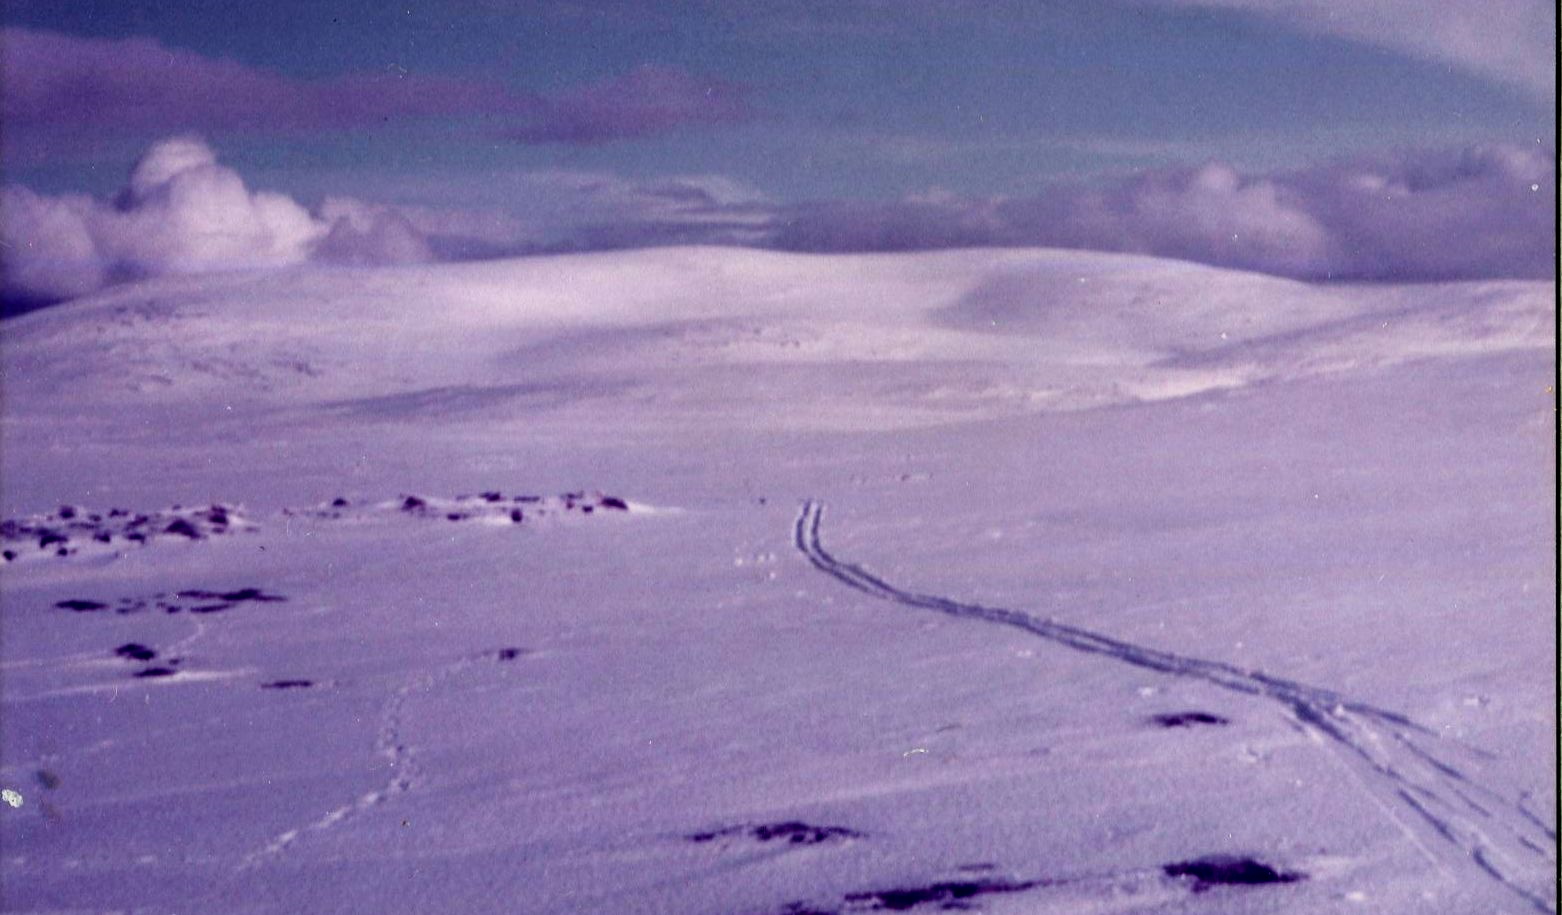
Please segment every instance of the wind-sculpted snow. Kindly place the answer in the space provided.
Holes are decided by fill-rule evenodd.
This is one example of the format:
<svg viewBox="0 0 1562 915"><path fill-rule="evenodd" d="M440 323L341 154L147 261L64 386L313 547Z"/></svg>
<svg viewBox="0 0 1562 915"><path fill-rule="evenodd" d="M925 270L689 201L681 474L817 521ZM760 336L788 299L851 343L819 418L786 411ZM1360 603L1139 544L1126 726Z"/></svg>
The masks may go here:
<svg viewBox="0 0 1562 915"><path fill-rule="evenodd" d="M1293 724L1345 762L1417 847L1450 881L1476 876L1496 883L1540 912L1555 913L1556 834L1525 809L1522 798L1511 798L1482 784L1478 768L1483 751L1444 738L1401 714L1326 689L1227 664L1146 647L1017 610L972 604L904 590L855 565L838 559L824 548L819 534L825 506L807 500L795 522L794 545L814 567L851 588L876 598L955 617L1018 628L1066 648L1171 676L1190 678L1278 705Z"/></svg>

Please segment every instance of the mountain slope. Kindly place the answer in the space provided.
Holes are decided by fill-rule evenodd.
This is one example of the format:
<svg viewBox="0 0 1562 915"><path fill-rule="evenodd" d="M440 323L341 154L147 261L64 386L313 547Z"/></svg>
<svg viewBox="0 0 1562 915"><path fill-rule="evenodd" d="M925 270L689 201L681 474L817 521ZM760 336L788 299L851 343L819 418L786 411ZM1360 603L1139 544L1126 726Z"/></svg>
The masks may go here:
<svg viewBox="0 0 1562 915"><path fill-rule="evenodd" d="M437 267L235 275L135 285L0 323L6 579L0 594L0 778L21 804L0 809L0 886L7 910L858 912L971 904L993 912L1554 912L1554 365L1554 287L1540 282L1328 288L1139 257L1022 250L840 257L674 249Z"/></svg>

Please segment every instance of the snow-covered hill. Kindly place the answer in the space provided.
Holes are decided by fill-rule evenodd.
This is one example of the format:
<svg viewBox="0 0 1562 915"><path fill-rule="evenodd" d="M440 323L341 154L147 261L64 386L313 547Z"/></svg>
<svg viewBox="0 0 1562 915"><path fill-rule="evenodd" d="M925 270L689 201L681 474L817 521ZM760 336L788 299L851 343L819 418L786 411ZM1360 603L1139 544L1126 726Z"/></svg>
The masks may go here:
<svg viewBox="0 0 1562 915"><path fill-rule="evenodd" d="M0 324L5 575L0 597L0 777L14 802L0 809L0 902L8 910L804 913L976 907L993 912L1496 912L1555 911L1554 285L1521 281L1409 286L1317 286L1149 258L1024 250L820 257L718 249L666 249L476 264L171 278L116 289Z"/></svg>

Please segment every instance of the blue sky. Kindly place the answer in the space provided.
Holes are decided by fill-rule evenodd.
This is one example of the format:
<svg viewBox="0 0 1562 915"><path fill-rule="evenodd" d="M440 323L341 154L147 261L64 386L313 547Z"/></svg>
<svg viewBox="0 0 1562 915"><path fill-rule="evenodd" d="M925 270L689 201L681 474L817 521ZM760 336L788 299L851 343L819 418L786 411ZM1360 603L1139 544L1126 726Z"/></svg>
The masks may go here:
<svg viewBox="0 0 1562 915"><path fill-rule="evenodd" d="M4 182L37 195L115 195L148 145L171 136L196 135L250 186L285 193L316 214L328 198L396 208L426 234L488 218L478 251L696 241L756 241L755 224L795 228L828 213L830 224L794 243L801 247L915 247L940 243L1084 243L1160 253L1166 246L1137 223L1110 230L1080 228L1093 205L1135 221L1156 199L1111 196L1125 188L1203 195L1211 166L1236 170L1235 194L1276 181L1281 204L1311 193L1309 218L1322 219L1313 177L1346 161L1406 188L1501 173L1482 193L1529 191L1531 172L1554 172L1556 7L1541 0L1067 0L837 0L833 2L578 2L274 0L264 5L143 0L10 0L4 11ZM1063 186L1071 194L1063 222L1041 227L1054 204L1038 202L1017 226L1013 201L1040 200ZM1337 250L1310 269L1319 275L1393 273L1387 266L1349 266ZM1263 269L1265 259L1209 254L1210 260ZM1523 264L1486 272L1534 273L1534 253ZM1484 164L1448 166L1451 149ZM1524 230L1555 225L1531 214ZM1468 202L1464 186L1442 208Z"/></svg>
<svg viewBox="0 0 1562 915"><path fill-rule="evenodd" d="M21 3L9 4L6 23L98 38L153 37L166 46L302 79L327 79L355 73L402 73L488 80L543 94L603 82L650 64L740 86L751 109L745 119L593 144L509 142L485 135L481 119L421 118L347 130L275 131L191 126L219 146L225 160L285 190L312 191L310 172L324 170L349 194L357 170L365 188L381 189L388 178L441 176L456 184L475 171L532 168L604 169L631 176L720 172L785 199L895 195L936 187L971 193L1023 192L1049 177L1216 159L1268 169L1364 148L1484 141L1529 143L1554 133L1553 92L1491 78L1457 60L1411 55L1393 47L1297 28L1247 10L1153 3L707 3L297 2L201 4L139 1ZM74 155L11 163L9 177L49 190L112 190L137 149L157 132L126 130Z"/></svg>

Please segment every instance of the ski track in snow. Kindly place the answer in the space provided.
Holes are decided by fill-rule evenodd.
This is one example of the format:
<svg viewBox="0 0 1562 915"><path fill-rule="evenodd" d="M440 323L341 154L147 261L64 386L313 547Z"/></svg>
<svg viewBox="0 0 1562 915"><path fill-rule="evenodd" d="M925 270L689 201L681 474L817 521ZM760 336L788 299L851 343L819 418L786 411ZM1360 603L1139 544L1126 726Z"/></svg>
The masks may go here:
<svg viewBox="0 0 1562 915"><path fill-rule="evenodd" d="M1452 743L1402 715L1319 688L1227 664L1147 648L1077 627L1013 610L958 602L947 598L901 590L859 566L839 560L823 548L820 537L823 503L806 500L794 525L794 546L818 570L861 593L911 607L1020 629L1068 648L1169 675L1200 680L1236 693L1268 700L1282 706L1291 720L1317 743L1332 750L1362 782L1371 796L1446 877L1472 870L1506 889L1535 910L1554 915L1557 903L1525 885L1541 881L1520 879L1519 874L1541 874L1548 886L1556 861L1556 834L1518 800L1486 787L1441 755L1452 747L1474 757L1481 753Z"/></svg>

